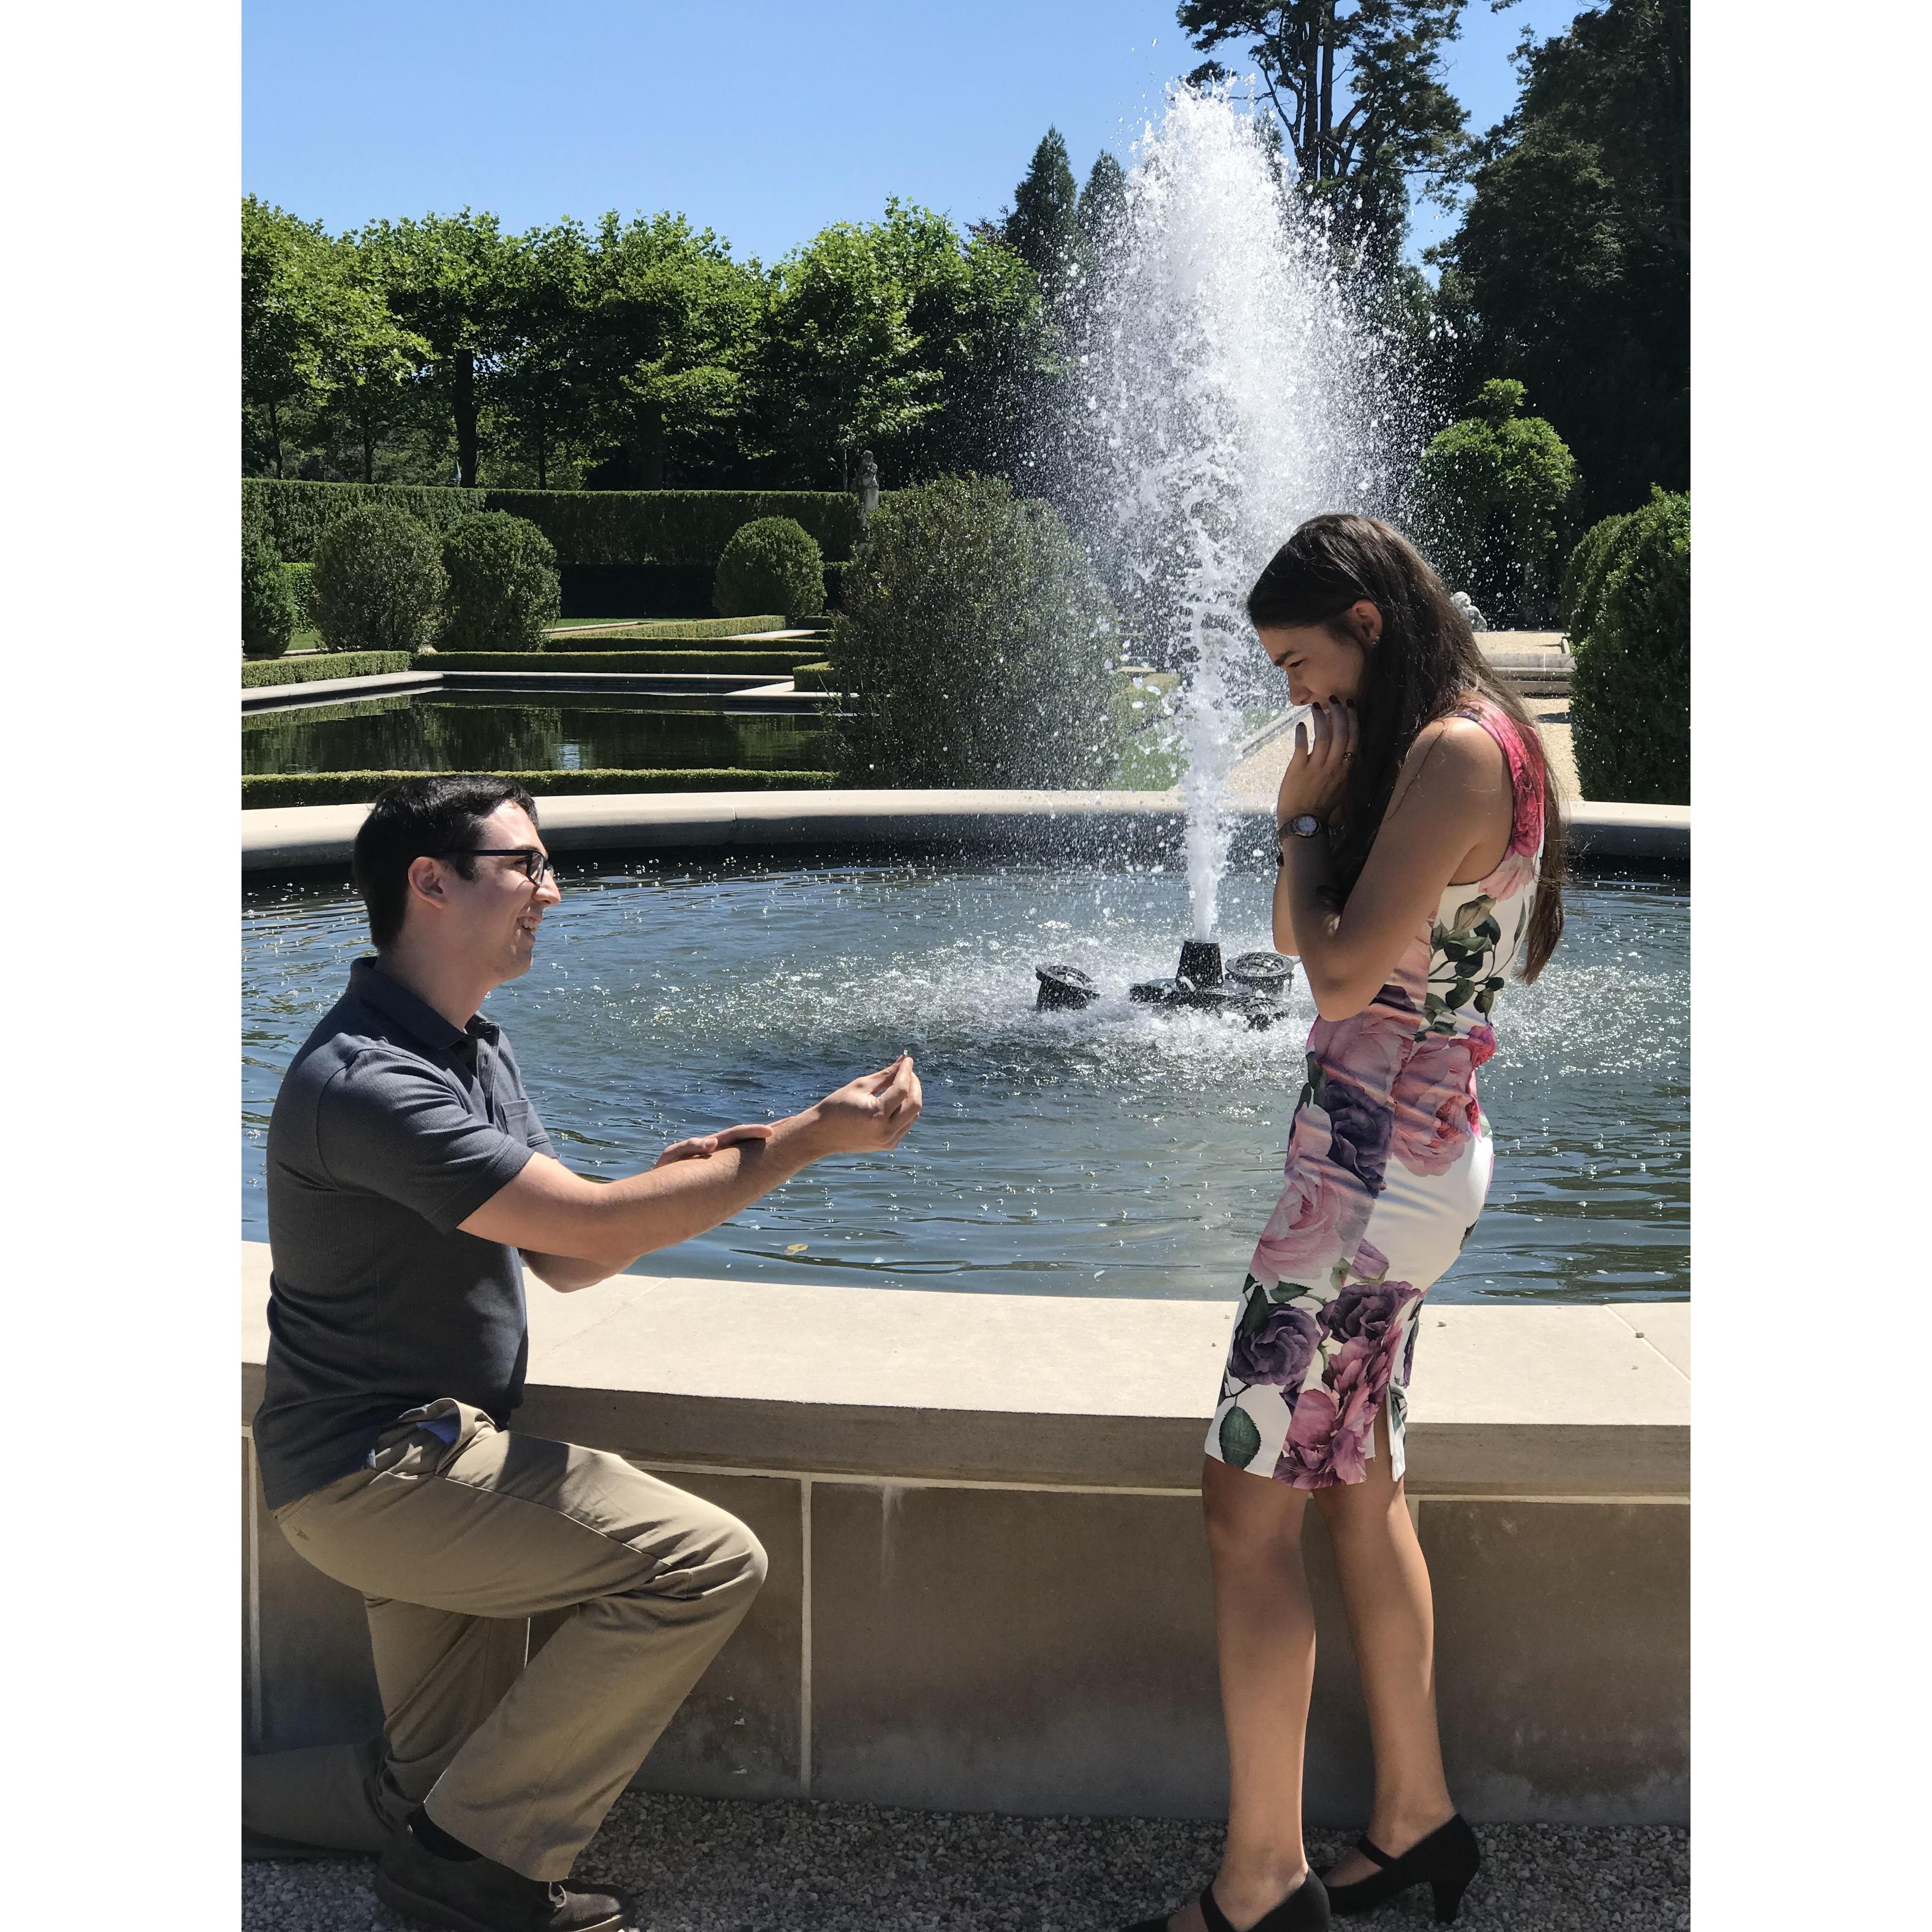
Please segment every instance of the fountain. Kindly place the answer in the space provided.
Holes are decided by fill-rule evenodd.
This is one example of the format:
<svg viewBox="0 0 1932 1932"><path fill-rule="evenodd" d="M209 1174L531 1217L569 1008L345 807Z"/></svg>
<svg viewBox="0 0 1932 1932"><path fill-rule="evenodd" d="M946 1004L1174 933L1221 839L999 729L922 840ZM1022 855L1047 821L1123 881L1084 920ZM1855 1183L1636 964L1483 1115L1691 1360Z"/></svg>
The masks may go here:
<svg viewBox="0 0 1932 1932"><path fill-rule="evenodd" d="M1242 600L1260 568L1299 521L1324 508L1391 512L1413 452L1396 357L1386 339L1362 320L1359 293L1343 278L1320 228L1283 186L1276 155L1226 88L1175 87L1137 144L1126 206L1076 322L1081 374L1072 422L1051 463L1058 489L1115 589L1126 626L1148 653L1178 668L1190 944L1217 942L1230 829L1223 804L1244 703L1278 703L1245 620ZM1184 959L1174 978L1203 992L1220 982Z"/></svg>

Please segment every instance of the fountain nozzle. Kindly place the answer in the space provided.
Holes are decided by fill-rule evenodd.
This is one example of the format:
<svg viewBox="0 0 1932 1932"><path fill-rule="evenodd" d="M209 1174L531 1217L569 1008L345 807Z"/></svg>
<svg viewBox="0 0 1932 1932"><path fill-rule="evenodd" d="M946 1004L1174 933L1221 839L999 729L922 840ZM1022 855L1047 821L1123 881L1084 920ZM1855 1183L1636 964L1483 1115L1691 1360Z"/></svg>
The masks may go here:
<svg viewBox="0 0 1932 1932"><path fill-rule="evenodd" d="M1176 976L1189 980L1196 988L1220 986L1224 977L1220 944L1211 940L1188 939L1183 941Z"/></svg>

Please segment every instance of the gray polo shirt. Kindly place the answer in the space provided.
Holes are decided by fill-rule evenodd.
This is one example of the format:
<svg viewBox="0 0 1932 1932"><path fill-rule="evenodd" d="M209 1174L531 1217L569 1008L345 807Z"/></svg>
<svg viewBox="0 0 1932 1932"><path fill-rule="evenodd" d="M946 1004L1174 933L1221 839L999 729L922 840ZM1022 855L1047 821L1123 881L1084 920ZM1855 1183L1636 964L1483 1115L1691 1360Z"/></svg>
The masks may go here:
<svg viewBox="0 0 1932 1932"><path fill-rule="evenodd" d="M447 1396L482 1409L502 1426L521 1399L528 1348L521 1260L516 1249L461 1232L459 1225L518 1173L536 1150L554 1151L524 1089L507 1039L481 1015L459 1030L364 958L354 963L347 991L309 1036L284 1076L266 1141L267 1198L272 1270L265 1396L254 1424L267 1504L278 1508L364 1465L379 1435L405 1412Z"/></svg>

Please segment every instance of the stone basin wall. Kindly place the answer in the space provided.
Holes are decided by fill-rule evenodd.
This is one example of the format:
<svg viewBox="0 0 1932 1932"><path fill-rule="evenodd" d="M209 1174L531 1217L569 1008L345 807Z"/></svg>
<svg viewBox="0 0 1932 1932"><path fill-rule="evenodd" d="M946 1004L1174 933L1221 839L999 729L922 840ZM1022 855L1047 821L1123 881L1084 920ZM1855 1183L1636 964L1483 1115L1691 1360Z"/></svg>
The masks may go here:
<svg viewBox="0 0 1932 1932"><path fill-rule="evenodd" d="M1198 1477L1203 1438L1234 1305L790 1286L629 1276L566 1297L532 1281L530 1392L517 1426L608 1449L730 1508L753 1527L772 1558L765 1592L646 1762L638 1783L651 1789L749 1797L814 1797L968 1810L1213 1817L1225 1808L1226 1775ZM1688 1304L1426 1308L1410 1415L1408 1492L1436 1587L1440 1714L1453 1790L1477 1821L1684 1822L1688 1817ZM279 1749L371 1735L381 1719L358 1598L301 1562L263 1511L245 1425L260 1396L268 1250L243 1244L244 1748ZM1310 1821L1358 1828L1368 1814L1370 1758L1345 1622L1320 1522L1312 1510L1307 1538L1320 1639L1306 1780Z"/></svg>

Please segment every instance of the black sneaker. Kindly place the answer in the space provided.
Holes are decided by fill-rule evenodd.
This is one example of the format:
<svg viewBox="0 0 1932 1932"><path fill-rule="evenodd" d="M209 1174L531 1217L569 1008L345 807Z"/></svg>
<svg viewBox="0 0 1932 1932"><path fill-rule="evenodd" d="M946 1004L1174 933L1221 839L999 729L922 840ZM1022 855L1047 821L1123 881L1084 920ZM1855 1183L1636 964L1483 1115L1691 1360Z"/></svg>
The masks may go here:
<svg viewBox="0 0 1932 1932"><path fill-rule="evenodd" d="M405 1830L382 1857L373 1882L378 1897L397 1911L420 1923L460 1932L623 1932L630 1923L628 1904L616 1895L571 1889L561 1882L532 1880L481 1856L470 1860L445 1859L432 1854Z"/></svg>

